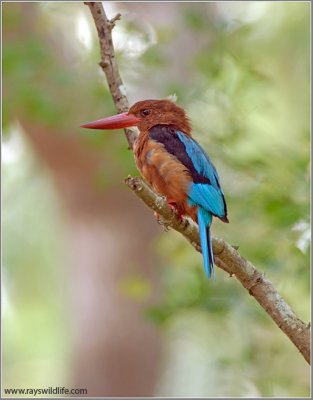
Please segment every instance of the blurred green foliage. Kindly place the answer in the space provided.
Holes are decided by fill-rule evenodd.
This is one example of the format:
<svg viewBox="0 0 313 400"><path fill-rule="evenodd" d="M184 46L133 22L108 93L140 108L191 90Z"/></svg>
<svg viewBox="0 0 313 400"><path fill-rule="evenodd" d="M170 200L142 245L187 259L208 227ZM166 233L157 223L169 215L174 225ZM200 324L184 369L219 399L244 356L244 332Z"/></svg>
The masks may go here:
<svg viewBox="0 0 313 400"><path fill-rule="evenodd" d="M144 24L124 17L112 34L120 37L117 51L120 70L131 97L139 90L151 98L166 96L174 91L192 119L196 139L207 149L219 171L228 204L230 225L214 222L213 233L240 247L240 252L266 274L302 320L309 320L309 271L310 101L309 81L310 67L310 4L298 2L280 3L250 2L250 4L237 3L229 8L221 3L178 4L171 24ZM144 316L163 327L167 340L157 396L261 396L284 397L309 395L309 370L303 359L253 299L231 278L218 270L216 281L208 282L205 277L200 256L175 232L161 234L154 244L160 257L161 299L146 311ZM122 136L84 135L77 128L82 122L113 113L114 109L102 75L97 73L98 43L93 31L90 48L78 44L73 15L86 17L89 13L79 4L36 3L31 32L22 37L15 31L29 29L23 20L22 7L3 6L4 39L3 70L6 97L3 106L4 133L10 133L16 110L63 132L70 128L73 133L84 136L86 146L102 152L107 164L117 162L124 176L135 171L134 163ZM31 171L18 180L11 178L12 168L20 174L21 165L4 168L4 242L4 281L14 286L12 303L16 306L15 328L9 317L4 317L4 361L10 368L29 357L29 349L36 348L40 355L50 352L56 340L66 354L68 333L58 333L65 325L59 303L54 305L58 269L54 270L61 242L55 240L57 228L40 230L53 222L53 189L41 186ZM140 301L150 293L149 283L138 277L129 277L119 287L133 301ZM108 191L114 179L104 165L93 181ZM45 323L38 338L32 330L17 337L10 332ZM46 302L38 304L33 293L49 280L54 283L44 288ZM20 226L30 225L33 219L44 221L38 231L15 231ZM34 200L49 192L48 199L41 198L41 216L31 214ZM183 55L175 52L177 40L188 37L189 42ZM31 190L20 205L17 190L24 193L26 188ZM47 310L54 317L52 326L42 317ZM118 2L114 7L121 12L131 6ZM142 46L137 53L128 50L135 42ZM175 74L176 58L183 68L183 72ZM34 279L28 280L29 273L17 270L22 267L30 270ZM149 13L162 4L155 3L147 8ZM29 302L23 305L18 302L26 296ZM54 42L63 41L62 51ZM42 339L42 347L34 346Z"/></svg>

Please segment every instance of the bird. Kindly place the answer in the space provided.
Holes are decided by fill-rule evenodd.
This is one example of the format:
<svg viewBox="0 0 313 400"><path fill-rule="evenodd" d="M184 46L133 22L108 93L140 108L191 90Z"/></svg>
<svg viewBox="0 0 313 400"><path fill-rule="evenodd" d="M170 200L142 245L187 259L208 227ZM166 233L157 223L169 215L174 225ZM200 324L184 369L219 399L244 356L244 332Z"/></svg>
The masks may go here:
<svg viewBox="0 0 313 400"><path fill-rule="evenodd" d="M159 100L145 100L139 101L132 105L127 112L104 118L82 125L83 128L111 130L135 126L140 130L133 147L135 162L143 178L160 194L166 197L167 202L179 217L188 216L198 224L205 272L208 278L215 277L214 258L210 228L214 216L228 224L226 200L221 186L221 182L217 171L209 156L203 148L192 136L192 130L190 121L184 109L169 99L161 99Z"/></svg>

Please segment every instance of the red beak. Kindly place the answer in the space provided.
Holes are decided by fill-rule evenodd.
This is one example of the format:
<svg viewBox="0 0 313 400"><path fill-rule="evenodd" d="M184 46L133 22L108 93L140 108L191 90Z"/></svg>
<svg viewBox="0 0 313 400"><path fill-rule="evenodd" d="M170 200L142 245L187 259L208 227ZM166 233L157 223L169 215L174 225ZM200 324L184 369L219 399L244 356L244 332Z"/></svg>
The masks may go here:
<svg viewBox="0 0 313 400"><path fill-rule="evenodd" d="M82 128L97 129L109 130L110 129L118 129L125 128L133 126L136 126L137 124L141 119L131 114L126 113L122 113L117 115L101 119L88 123L85 124L81 126Z"/></svg>

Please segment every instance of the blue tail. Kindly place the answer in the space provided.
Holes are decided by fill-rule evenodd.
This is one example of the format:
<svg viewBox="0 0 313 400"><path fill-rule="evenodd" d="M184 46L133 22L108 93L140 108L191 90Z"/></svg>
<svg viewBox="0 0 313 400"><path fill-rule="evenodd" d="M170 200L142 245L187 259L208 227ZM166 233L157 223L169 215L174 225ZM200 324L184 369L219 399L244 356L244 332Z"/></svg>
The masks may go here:
<svg viewBox="0 0 313 400"><path fill-rule="evenodd" d="M212 222L212 214L206 210L199 206L198 207L198 221L201 247L203 256L205 271L208 278L210 278L212 273L215 279L214 259L210 234L210 226Z"/></svg>

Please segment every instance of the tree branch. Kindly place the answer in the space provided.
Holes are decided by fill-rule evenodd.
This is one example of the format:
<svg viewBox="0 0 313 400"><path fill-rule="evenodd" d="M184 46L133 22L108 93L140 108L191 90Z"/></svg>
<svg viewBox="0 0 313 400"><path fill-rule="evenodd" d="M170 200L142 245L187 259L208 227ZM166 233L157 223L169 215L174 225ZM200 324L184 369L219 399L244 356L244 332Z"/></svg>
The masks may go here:
<svg viewBox="0 0 313 400"><path fill-rule="evenodd" d="M103 7L102 2L85 2L84 4L89 6L98 34L101 58L99 64L105 74L109 87L117 112L120 113L128 111L129 107L129 103L126 94L126 89L120 76L115 57L115 53L113 43L111 32L114 26L116 21L120 19L121 14L118 14L110 20L107 17ZM130 129L129 128L124 130L128 143L130 149L132 149L134 141L138 135L138 131L136 128Z"/></svg>
<svg viewBox="0 0 313 400"><path fill-rule="evenodd" d="M288 336L301 353L307 362L310 363L310 326L299 319L290 307L279 294L275 288L254 265L241 256L237 250L221 239L213 238L213 248L216 265L239 280L242 285L256 300L284 333ZM128 110L129 106L124 85L121 80L115 58L111 32L115 22L120 18L120 14L111 20L107 18L101 2L86 2L90 9L97 29L100 43L101 60L100 65L105 73L117 112L124 112ZM178 219L176 215L167 204L166 199L156 193L139 177L129 177L124 181L130 189L150 208L157 212L162 218L162 222L166 227L170 227L181 233L194 247L197 251L201 251L198 227L193 221L187 218ZM126 135L130 148L138 135L132 131L127 130Z"/></svg>
<svg viewBox="0 0 313 400"><path fill-rule="evenodd" d="M222 239L213 238L212 241L216 265L231 275L236 277L245 289L249 292L271 317L282 331L283 331L300 351L308 363L310 362L310 327L300 320L289 306L279 294L271 282L266 279L262 273L257 270L255 266L240 255L239 252ZM170 227L181 233L194 247L197 251L201 251L198 227L191 219L187 218L178 219L176 215L167 204L166 199L157 194L139 177L129 177L124 181L136 195L150 208L157 212L162 218L162 222L166 227Z"/></svg>

